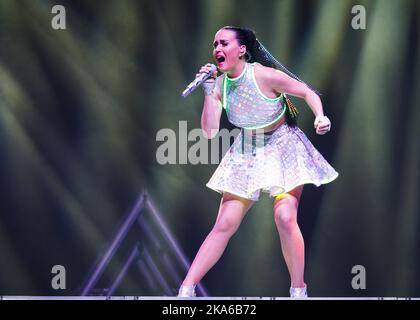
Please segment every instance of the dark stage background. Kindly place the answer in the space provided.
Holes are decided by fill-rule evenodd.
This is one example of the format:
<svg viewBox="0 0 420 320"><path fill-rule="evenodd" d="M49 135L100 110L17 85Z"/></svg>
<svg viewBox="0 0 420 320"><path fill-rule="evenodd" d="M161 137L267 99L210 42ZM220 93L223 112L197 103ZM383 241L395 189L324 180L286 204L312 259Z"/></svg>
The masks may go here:
<svg viewBox="0 0 420 320"><path fill-rule="evenodd" d="M313 115L303 101L294 99L300 110L300 127L340 174L337 181L322 187L305 186L298 218L306 241L306 279L312 296L328 297L401 296L420 296L420 280L416 270L420 269L419 139L420 45L420 2L415 0L235 1L222 0L202 1L144 0L96 1L0 0L0 295L77 295L93 266L142 190L147 191L188 258L192 259L215 220L220 196L204 186L215 169L216 164L158 164L155 151L163 144L155 139L159 129L170 128L179 136L179 121L187 121L188 129L199 128L202 96L198 90L185 100L180 94L202 64L211 61L213 34L223 25L250 26L275 56L299 76L322 92L325 112L333 122L332 132L325 136L317 136L312 128ZM287 296L290 283L281 253L272 213L272 201L266 194L251 210L220 261L202 281L212 296ZM137 268L132 268L116 291L118 295L160 295L149 290ZM51 8L58 3L66 8L66 30L53 30ZM66 270L66 290L54 290L51 286L53 265L63 265ZM366 290L352 289L352 267L360 264L366 269ZM352 29L353 5L363 5L366 10L366 30ZM124 254L116 254L113 268L117 270L124 259ZM104 281L112 278L110 270L104 274ZM222 127L231 128L223 115Z"/></svg>

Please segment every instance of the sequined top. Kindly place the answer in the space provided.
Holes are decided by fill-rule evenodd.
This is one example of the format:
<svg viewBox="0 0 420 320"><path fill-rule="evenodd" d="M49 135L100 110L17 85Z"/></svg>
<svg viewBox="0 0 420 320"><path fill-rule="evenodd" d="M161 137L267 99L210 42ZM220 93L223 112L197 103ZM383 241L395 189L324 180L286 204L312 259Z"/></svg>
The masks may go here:
<svg viewBox="0 0 420 320"><path fill-rule="evenodd" d="M231 123L238 127L248 129L257 129L266 127L276 122L284 115L286 108L283 94L275 98L269 98L262 93L258 86L255 78L254 69L255 63L250 64L246 63L245 67L241 75L236 78L229 78L226 73L223 78L222 87L222 101L223 107L226 111L228 119Z"/></svg>

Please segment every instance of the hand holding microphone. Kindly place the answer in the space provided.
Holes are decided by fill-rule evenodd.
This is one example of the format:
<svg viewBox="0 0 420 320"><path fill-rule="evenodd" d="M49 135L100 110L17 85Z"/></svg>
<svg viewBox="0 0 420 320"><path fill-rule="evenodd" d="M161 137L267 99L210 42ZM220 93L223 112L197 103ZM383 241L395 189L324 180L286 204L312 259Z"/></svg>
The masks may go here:
<svg viewBox="0 0 420 320"><path fill-rule="evenodd" d="M211 64L207 64L201 68L199 73L197 74L195 79L192 81L182 93L182 96L185 97L192 93L197 87L203 84L203 87L205 95L208 95L212 93L214 89L215 85L215 81L214 77L217 73L217 69L215 65Z"/></svg>

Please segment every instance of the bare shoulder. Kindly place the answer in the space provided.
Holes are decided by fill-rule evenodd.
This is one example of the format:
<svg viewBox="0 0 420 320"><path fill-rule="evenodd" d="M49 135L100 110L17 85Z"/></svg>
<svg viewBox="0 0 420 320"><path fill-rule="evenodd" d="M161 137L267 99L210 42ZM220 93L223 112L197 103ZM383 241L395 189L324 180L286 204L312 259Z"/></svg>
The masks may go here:
<svg viewBox="0 0 420 320"><path fill-rule="evenodd" d="M255 76L263 82L268 81L270 82L281 77L283 73L276 69L270 67L264 66L259 63L255 63L254 68Z"/></svg>
<svg viewBox="0 0 420 320"><path fill-rule="evenodd" d="M254 72L256 80L262 91L269 97L273 95L276 96L280 93L284 91L283 85L284 81L283 73L276 69L270 67L264 66L258 63L254 64Z"/></svg>
<svg viewBox="0 0 420 320"><path fill-rule="evenodd" d="M260 63L254 63L254 66L255 72L262 72L262 73L274 71L276 69L274 69L270 67L265 66Z"/></svg>

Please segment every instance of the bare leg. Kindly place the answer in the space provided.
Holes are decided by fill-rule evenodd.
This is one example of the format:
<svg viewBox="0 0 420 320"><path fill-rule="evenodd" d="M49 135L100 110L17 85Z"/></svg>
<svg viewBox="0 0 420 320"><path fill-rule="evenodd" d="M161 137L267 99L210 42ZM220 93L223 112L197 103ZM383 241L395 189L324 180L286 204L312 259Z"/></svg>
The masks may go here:
<svg viewBox="0 0 420 320"><path fill-rule="evenodd" d="M291 191L276 197L274 204L274 213L275 221L280 238L283 255L291 277L291 287L300 288L305 287L304 278L304 268L305 260L304 253L305 253L303 236L297 223L297 214L300 197L302 192L303 186L299 186Z"/></svg>
<svg viewBox="0 0 420 320"><path fill-rule="evenodd" d="M224 193L221 202L215 225L201 246L193 262L183 283L183 286L189 286L197 284L204 276L216 263L222 255L231 237L235 232L239 226L248 209L252 206L253 202L250 200L239 197L228 193Z"/></svg>

